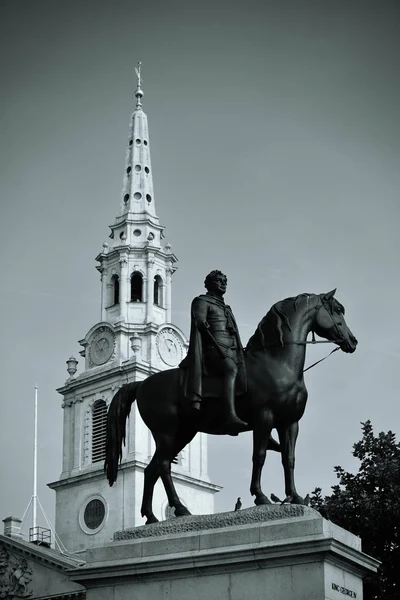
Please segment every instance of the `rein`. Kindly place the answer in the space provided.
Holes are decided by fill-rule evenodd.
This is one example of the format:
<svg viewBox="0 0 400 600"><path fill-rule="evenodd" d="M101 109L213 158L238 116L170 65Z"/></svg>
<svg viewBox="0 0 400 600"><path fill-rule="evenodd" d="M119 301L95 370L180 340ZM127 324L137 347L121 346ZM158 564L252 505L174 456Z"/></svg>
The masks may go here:
<svg viewBox="0 0 400 600"><path fill-rule="evenodd" d="M339 342L328 340L316 340L313 331L312 334L312 340L302 341L304 342L294 341L289 341L284 345L302 345L311 344L316 345L314 344L331 343L337 343ZM304 373L318 364L322 362L327 358L340 349L338 345L327 355L321 359L320 359L305 369L303 369L303 373Z"/></svg>
<svg viewBox="0 0 400 600"><path fill-rule="evenodd" d="M338 345L337 347L334 348L328 355L309 366L305 369L303 369L303 373L304 373L310 369L326 359L327 358L332 354L340 349ZM316 342L306 342L309 343L317 343L319 342L314 341ZM324 343L325 342L321 342L319 343Z"/></svg>

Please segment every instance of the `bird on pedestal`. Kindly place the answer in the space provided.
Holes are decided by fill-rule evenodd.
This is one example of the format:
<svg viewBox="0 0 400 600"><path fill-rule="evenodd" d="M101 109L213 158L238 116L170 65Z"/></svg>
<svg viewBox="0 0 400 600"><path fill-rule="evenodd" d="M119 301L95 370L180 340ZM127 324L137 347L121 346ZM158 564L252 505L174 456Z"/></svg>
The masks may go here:
<svg viewBox="0 0 400 600"><path fill-rule="evenodd" d="M241 499L239 496L238 498L235 505L234 511L237 511L241 509L242 505Z"/></svg>

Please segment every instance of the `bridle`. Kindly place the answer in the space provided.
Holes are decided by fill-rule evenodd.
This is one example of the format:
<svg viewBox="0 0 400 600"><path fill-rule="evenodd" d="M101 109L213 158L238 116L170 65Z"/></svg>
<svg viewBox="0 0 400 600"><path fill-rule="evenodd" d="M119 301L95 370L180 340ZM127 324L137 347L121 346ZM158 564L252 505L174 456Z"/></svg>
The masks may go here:
<svg viewBox="0 0 400 600"><path fill-rule="evenodd" d="M305 345L309 344L316 345L314 344L332 343L341 344L344 340L344 339L340 332L340 331L332 316L330 307L326 306L326 302L320 297L319 299L321 303L315 307L317 313L323 307L325 308L331 319L335 330L338 335L341 339L335 340L315 340L315 333L312 329L312 339L304 341L289 341L285 342L285 345ZM339 350L341 346L337 345L328 355L317 361L303 370L303 373L307 371L325 360L335 352ZM308 313L309 297L307 294L307 311Z"/></svg>
<svg viewBox="0 0 400 600"><path fill-rule="evenodd" d="M312 329L312 339L303 343L307 344L330 343L340 344L343 340L343 338L337 325L335 322L331 313L331 307L327 307L323 299L320 296L321 304L316 307L317 314L321 307L324 307L326 311L329 315L332 321L335 330L338 335L342 339L334 340L315 340L315 333ZM337 345L328 355L317 361L303 370L303 374L304 373L326 359L341 348ZM307 295L307 306L309 297Z"/></svg>

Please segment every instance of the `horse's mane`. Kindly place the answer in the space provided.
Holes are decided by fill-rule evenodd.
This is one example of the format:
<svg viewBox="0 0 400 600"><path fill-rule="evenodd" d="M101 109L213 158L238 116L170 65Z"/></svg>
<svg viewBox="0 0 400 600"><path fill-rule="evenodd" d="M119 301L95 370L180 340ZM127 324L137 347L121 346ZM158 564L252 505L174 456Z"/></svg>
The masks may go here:
<svg viewBox="0 0 400 600"><path fill-rule="evenodd" d="M291 332L291 318L297 310L299 305L303 299L309 298L315 298L315 294L302 293L294 297L287 298L274 304L258 325L256 330L249 340L246 349L248 351L266 350L267 344L284 346L284 333L283 329L284 325ZM344 314L345 310L342 304L332 296L329 300L325 300L328 304L331 311L339 310Z"/></svg>
<svg viewBox="0 0 400 600"><path fill-rule="evenodd" d="M267 329L268 342L272 345L278 344L283 347L284 346L283 335L283 326L286 326L291 332L291 327L290 320L293 313L297 311L298 305L303 298L309 297L312 295L303 293L295 297L290 297L276 303L272 307L259 323L255 332L248 342L246 350L248 351L265 350L267 345L264 330Z"/></svg>

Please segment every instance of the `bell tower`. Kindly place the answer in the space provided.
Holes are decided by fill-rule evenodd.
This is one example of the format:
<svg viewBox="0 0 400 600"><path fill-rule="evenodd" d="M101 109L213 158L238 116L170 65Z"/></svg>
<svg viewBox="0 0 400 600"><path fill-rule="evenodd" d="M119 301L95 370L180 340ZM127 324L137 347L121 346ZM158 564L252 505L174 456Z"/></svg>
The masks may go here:
<svg viewBox="0 0 400 600"><path fill-rule="evenodd" d="M57 391L63 396L63 466L59 480L48 485L56 491L56 531L67 550L77 552L111 541L116 531L144 524L140 511L143 486L143 473L154 451L154 442L134 403L128 423L127 439L117 482L110 488L103 472L107 408L114 394L124 383L139 381L160 370L176 367L184 356L188 345L186 337L171 321L171 283L177 260L163 234L164 230L156 214L147 117L142 108L142 90L141 67L139 62L137 70L136 106L130 121L124 176L119 212L111 227L111 244L103 243L102 251L96 258L101 281L101 321L95 324L80 341L84 369L77 375L77 361L72 355L67 362L69 378ZM214 509L214 494L222 488L210 483L207 471L207 442L205 434L199 434L180 455L172 470L177 491L183 503L188 505L193 513L211 513ZM172 517L162 485L158 481L154 497L154 512L160 520Z"/></svg>

